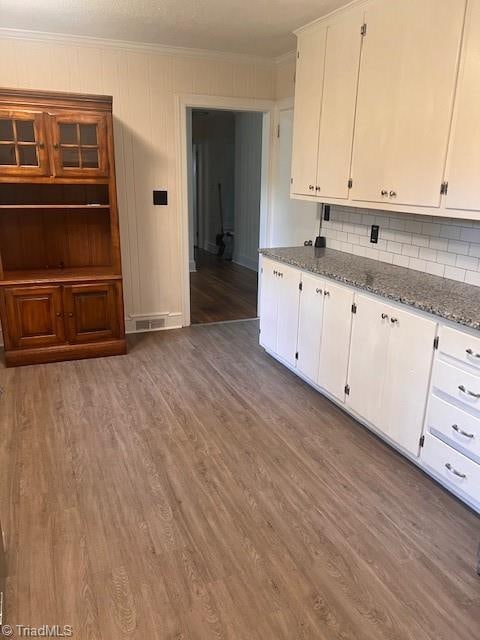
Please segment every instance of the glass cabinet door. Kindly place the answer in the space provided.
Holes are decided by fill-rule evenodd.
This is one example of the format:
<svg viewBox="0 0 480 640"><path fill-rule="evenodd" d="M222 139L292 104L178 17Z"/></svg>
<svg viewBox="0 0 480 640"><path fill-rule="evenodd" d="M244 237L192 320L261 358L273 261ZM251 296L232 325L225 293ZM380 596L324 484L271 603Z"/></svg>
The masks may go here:
<svg viewBox="0 0 480 640"><path fill-rule="evenodd" d="M105 114L96 114L76 113L76 114L51 115L53 152L55 171L55 175L66 177L108 177L107 123Z"/></svg>
<svg viewBox="0 0 480 640"><path fill-rule="evenodd" d="M0 110L0 176L42 176L50 174L47 150L45 144L45 136L44 115L40 112L29 112Z"/></svg>

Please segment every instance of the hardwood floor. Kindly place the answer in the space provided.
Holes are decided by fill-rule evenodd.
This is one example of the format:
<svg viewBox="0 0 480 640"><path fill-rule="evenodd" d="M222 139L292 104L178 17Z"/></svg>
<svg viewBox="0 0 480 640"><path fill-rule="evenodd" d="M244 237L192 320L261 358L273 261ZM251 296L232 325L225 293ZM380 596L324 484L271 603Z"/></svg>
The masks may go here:
<svg viewBox="0 0 480 640"><path fill-rule="evenodd" d="M205 251L200 251L197 260L197 272L190 274L191 298L191 320L192 324L257 318L257 298L258 276L257 272L225 260Z"/></svg>
<svg viewBox="0 0 480 640"><path fill-rule="evenodd" d="M0 401L0 515L5 532L10 573L7 590L7 621L13 625L71 624L78 640L210 640L214 638L237 640L474 640L480 633L480 580L475 573L475 555L480 533L479 518L394 451L264 353L257 345L258 323L240 322L134 336L128 356L0 370L0 383L5 392Z"/></svg>

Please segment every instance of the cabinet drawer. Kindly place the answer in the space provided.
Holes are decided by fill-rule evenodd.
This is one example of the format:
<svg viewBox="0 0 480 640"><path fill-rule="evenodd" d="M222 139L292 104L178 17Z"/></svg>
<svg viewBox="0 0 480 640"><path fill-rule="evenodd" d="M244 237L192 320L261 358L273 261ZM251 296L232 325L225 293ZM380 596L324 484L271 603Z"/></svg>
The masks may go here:
<svg viewBox="0 0 480 640"><path fill-rule="evenodd" d="M475 337L463 332L447 327L442 326L440 330L439 353L455 359L462 363L474 367L478 372L480 376L480 338Z"/></svg>
<svg viewBox="0 0 480 640"><path fill-rule="evenodd" d="M468 497L476 503L480 503L480 465L469 459L440 440L432 435L427 433L425 436L425 443L421 455L422 462L435 472L451 486Z"/></svg>
<svg viewBox="0 0 480 640"><path fill-rule="evenodd" d="M480 464L480 419L434 396L431 398L427 420L427 426L429 431L444 440L454 448L473 459Z"/></svg>
<svg viewBox="0 0 480 640"><path fill-rule="evenodd" d="M457 402L480 414L480 377L471 373L437 360L435 364L433 376L433 387L434 391L440 391L449 396Z"/></svg>

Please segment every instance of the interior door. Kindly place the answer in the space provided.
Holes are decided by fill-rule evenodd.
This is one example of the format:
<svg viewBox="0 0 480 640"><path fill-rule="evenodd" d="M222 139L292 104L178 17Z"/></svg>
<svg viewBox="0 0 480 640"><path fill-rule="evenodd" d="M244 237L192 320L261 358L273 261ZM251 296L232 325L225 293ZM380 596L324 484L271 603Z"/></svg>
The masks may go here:
<svg viewBox="0 0 480 640"><path fill-rule="evenodd" d="M419 441L422 431L434 352L433 345L436 332L436 322L405 311L391 308L390 313L390 333L387 363L380 418L378 425L390 438L415 456L419 456Z"/></svg>
<svg viewBox="0 0 480 640"><path fill-rule="evenodd" d="M480 211L480 182L478 178L480 174L480 93L478 89L478 84L480 76L480 0L470 0L468 4L462 59L457 91L455 113L447 165L448 194L446 198L446 209L459 209Z"/></svg>
<svg viewBox="0 0 480 640"><path fill-rule="evenodd" d="M272 352L276 352L277 328L277 307L278 303L277 296L277 263L262 257L260 292L260 344L266 349Z"/></svg>
<svg viewBox="0 0 480 640"><path fill-rule="evenodd" d="M354 200L435 207L439 206L456 79L458 54L460 45L465 6L465 0L373 0L366 7L366 33L364 37L360 70L352 169L353 186L351 195Z"/></svg>
<svg viewBox="0 0 480 640"><path fill-rule="evenodd" d="M64 113L50 115L54 167L56 176L77 178L94 177L108 177L108 153L107 114L88 112L81 113L77 112L72 114Z"/></svg>
<svg viewBox="0 0 480 640"><path fill-rule="evenodd" d="M61 286L26 286L24 287L7 287L4 292L8 331L7 340L7 348L29 348L49 346L64 343L65 339Z"/></svg>
<svg viewBox="0 0 480 640"><path fill-rule="evenodd" d="M296 363L295 353L296 354L298 326L299 300L300 291L299 286L301 278L301 272L278 262L277 269L277 285L278 299L277 324L277 338L276 353L284 360L294 367Z"/></svg>
<svg viewBox="0 0 480 640"><path fill-rule="evenodd" d="M8 110L1 109L0 114L0 171L3 176L44 176L50 174L49 160L46 146L44 113L32 111Z"/></svg>
<svg viewBox="0 0 480 640"><path fill-rule="evenodd" d="M352 306L354 298L353 291L330 282L326 282L324 296L325 301L323 319L323 327L318 376L318 384L342 402L345 400L345 387L347 380L352 323Z"/></svg>
<svg viewBox="0 0 480 640"><path fill-rule="evenodd" d="M298 335L297 350L298 354L297 365L298 370L313 382L317 382L322 333L325 281L308 273L302 273L302 289L300 295L298 323Z"/></svg>
<svg viewBox="0 0 480 640"><path fill-rule="evenodd" d="M350 178L351 161L359 66L362 42L361 29L364 19L364 7L351 10L332 21L327 27L325 65L318 151L317 183L320 196L332 198L348 198L349 194L348 182Z"/></svg>
<svg viewBox="0 0 480 640"><path fill-rule="evenodd" d="M378 425L379 420L388 353L388 343L390 332L390 321L388 315L389 306L365 296L356 295L357 310L353 317L348 380L350 391L346 401L349 407L374 425Z"/></svg>
<svg viewBox="0 0 480 640"><path fill-rule="evenodd" d="M292 162L292 185L291 192L295 194L315 196L316 192L315 188L316 184L319 128L322 97L326 35L326 28L322 26L311 28L299 35L298 41L295 92L294 127Z"/></svg>
<svg viewBox="0 0 480 640"><path fill-rule="evenodd" d="M117 283L100 283L71 285L64 287L64 303L68 343L77 343L93 342L118 338L120 333L120 319L118 313L118 301Z"/></svg>

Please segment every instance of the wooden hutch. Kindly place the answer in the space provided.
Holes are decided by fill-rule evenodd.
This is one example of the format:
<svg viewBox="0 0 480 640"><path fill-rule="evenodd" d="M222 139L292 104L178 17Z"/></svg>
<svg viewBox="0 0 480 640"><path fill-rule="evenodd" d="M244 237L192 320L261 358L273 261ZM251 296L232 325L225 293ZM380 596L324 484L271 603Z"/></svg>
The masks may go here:
<svg viewBox="0 0 480 640"><path fill-rule="evenodd" d="M115 175L111 97L0 89L0 315L4 339L6 365L10 366L122 354L126 352L118 216Z"/></svg>

